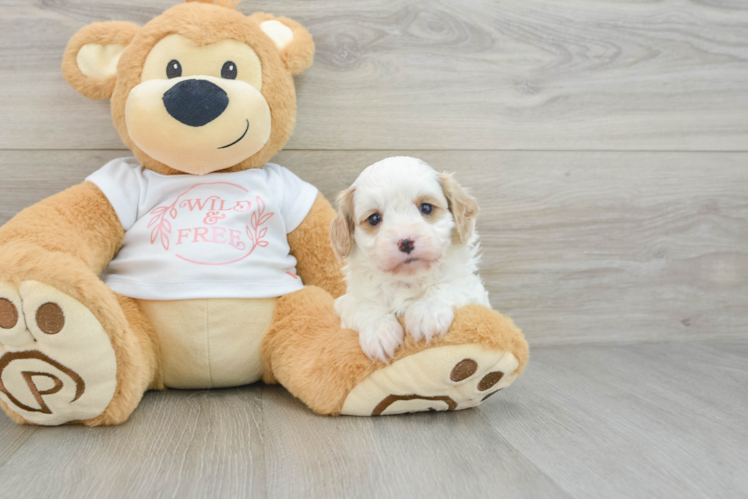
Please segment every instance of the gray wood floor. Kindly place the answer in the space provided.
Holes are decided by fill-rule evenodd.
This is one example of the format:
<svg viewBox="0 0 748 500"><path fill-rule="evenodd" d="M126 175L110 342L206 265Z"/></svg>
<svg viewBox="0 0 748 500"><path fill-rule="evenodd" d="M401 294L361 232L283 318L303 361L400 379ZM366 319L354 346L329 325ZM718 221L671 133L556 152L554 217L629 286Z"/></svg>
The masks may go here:
<svg viewBox="0 0 748 500"><path fill-rule="evenodd" d="M313 415L281 388L257 385L229 390L150 392L127 425L105 429L24 427L0 415L0 497L298 497L748 497L748 10L744 0L626 1L587 0L341 1L246 0L241 11L262 10L295 18L310 29L318 46L315 66L297 79L299 114L295 136L275 159L333 196L371 162L399 153L422 157L440 170L450 170L477 195L482 208L483 274L495 306L515 319L530 340L533 358L527 372L513 387L473 411L378 418L324 418ZM0 224L32 203L76 183L110 159L127 155L112 125L107 102L87 101L67 86L58 69L67 39L85 23L115 19L144 23L179 0L0 0Z"/></svg>
<svg viewBox="0 0 748 500"><path fill-rule="evenodd" d="M643 344L620 346L573 346L534 349L532 367L515 386L476 409L453 413L430 413L377 418L315 416L282 388L259 385L227 390L150 393L132 419L122 427L101 429L22 427L0 419L0 479L3 497L220 497L251 496L298 497L683 497L744 497L748 492L748 427L745 420L748 413L748 339L702 342Z"/></svg>

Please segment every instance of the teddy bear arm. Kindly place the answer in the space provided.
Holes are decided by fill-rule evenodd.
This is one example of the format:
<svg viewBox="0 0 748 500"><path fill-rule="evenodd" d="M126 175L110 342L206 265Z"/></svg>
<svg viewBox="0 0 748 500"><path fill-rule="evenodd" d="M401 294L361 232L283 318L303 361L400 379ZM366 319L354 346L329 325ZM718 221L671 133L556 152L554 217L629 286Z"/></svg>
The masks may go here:
<svg viewBox="0 0 748 500"><path fill-rule="evenodd" d="M336 212L320 192L311 209L302 223L288 235L288 239L292 255L297 259L297 272L303 281L305 285L315 285L327 291L334 297L342 296L345 292L345 285L340 263L333 252L330 240L330 226Z"/></svg>
<svg viewBox="0 0 748 500"><path fill-rule="evenodd" d="M52 252L61 252L81 259L94 273L99 274L106 266L119 248L124 238L124 230L114 209L106 197L96 185L90 182L84 182L41 201L21 211L8 222L0 228L0 246L15 243L28 243Z"/></svg>

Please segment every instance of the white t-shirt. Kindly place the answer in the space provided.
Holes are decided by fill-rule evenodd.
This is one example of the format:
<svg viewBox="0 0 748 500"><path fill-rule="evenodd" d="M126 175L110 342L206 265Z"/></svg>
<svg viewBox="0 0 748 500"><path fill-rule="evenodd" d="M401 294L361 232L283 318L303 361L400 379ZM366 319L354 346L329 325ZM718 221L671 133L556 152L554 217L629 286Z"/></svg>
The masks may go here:
<svg viewBox="0 0 748 500"><path fill-rule="evenodd" d="M170 300L204 298L252 298L280 296L302 288L302 281L296 274L296 259L291 255L287 237L306 217L317 195L317 189L281 166L270 163L261 168L231 173L215 173L202 176L186 175L165 176L146 169L132 157L113 160L87 178L101 189L114 208L126 232L122 247L103 274L106 284L116 292L130 297L155 300Z"/></svg>

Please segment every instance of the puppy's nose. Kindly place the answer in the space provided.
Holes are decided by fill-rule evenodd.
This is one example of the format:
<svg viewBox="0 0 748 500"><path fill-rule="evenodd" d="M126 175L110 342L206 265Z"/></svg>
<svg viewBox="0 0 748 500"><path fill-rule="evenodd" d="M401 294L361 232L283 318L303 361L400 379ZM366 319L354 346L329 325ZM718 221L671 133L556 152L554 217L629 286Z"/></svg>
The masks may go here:
<svg viewBox="0 0 748 500"><path fill-rule="evenodd" d="M415 243L413 240L409 239L403 239L398 242L398 247L400 251L409 254L414 250Z"/></svg>
<svg viewBox="0 0 748 500"><path fill-rule="evenodd" d="M163 95L163 101L167 111L173 118L186 125L196 127L204 126L220 116L227 107L229 102L228 94L217 85L207 80L191 79L177 83Z"/></svg>

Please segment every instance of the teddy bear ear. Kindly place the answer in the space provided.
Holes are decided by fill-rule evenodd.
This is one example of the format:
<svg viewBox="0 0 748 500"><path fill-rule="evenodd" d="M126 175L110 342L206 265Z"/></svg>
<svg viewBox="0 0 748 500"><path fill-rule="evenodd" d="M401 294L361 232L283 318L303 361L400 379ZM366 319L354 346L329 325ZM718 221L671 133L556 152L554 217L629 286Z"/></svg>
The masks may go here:
<svg viewBox="0 0 748 500"><path fill-rule="evenodd" d="M63 59L62 67L63 75L73 88L83 95L92 99L106 99L111 97L116 81L117 65L120 57L140 29L138 25L127 22L112 22L95 23L85 26L74 35L68 43Z"/></svg>
<svg viewBox="0 0 748 500"><path fill-rule="evenodd" d="M263 32L272 39L280 54L281 59L292 75L298 75L312 65L315 47L311 34L305 28L295 21L282 17L276 17L272 15L263 13L257 13L250 16L258 22Z"/></svg>

